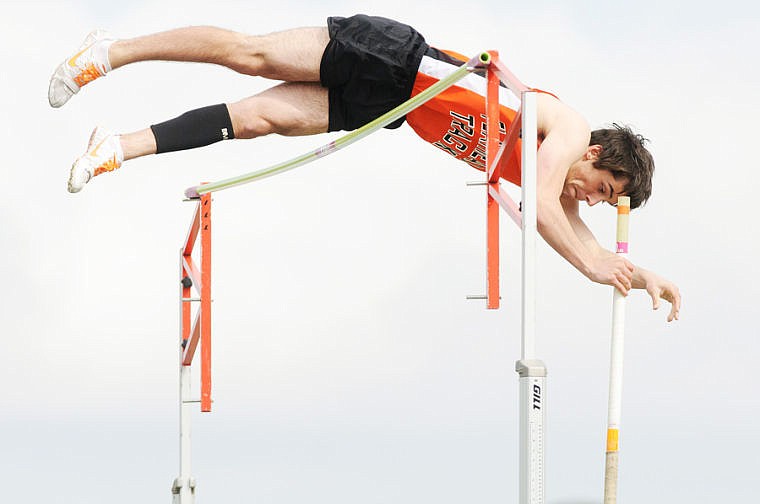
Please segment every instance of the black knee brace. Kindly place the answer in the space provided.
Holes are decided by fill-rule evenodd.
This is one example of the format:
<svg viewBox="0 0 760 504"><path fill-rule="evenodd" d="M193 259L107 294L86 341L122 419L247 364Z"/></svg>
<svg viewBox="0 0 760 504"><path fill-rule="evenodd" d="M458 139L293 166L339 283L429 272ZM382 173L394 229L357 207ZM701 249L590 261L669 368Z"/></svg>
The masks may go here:
<svg viewBox="0 0 760 504"><path fill-rule="evenodd" d="M226 104L218 104L189 111L171 120L151 126L157 145L157 153L170 152L189 149L205 146L220 141L234 138L232 123Z"/></svg>

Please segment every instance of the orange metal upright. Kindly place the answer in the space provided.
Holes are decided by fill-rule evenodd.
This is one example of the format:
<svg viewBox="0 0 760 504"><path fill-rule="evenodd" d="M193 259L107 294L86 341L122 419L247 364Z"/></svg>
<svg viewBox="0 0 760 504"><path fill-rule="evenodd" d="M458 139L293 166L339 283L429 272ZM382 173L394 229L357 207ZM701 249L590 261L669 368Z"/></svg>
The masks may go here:
<svg viewBox="0 0 760 504"><path fill-rule="evenodd" d="M181 308L181 343L182 347L181 362L182 366L190 366L199 342L201 346L201 412L211 412L211 245L211 194L205 194L198 200L187 236L180 252ZM192 255L200 234L200 271ZM199 306L191 326L192 302L198 302ZM191 297L193 287L199 296L197 299Z"/></svg>
<svg viewBox="0 0 760 504"><path fill-rule="evenodd" d="M201 198L201 246L202 250L201 257L202 281L200 314L201 320L201 412L211 412L211 290L211 196Z"/></svg>
<svg viewBox="0 0 760 504"><path fill-rule="evenodd" d="M487 208L487 309L499 309L499 207L498 203L491 194L491 188L499 188L499 169L489 170L488 177ZM493 169L497 164L497 153L499 149L499 78L489 65L487 73L487 85L486 108L487 117L486 124L486 166ZM498 51L489 51L492 61L498 58Z"/></svg>
<svg viewBox="0 0 760 504"><path fill-rule="evenodd" d="M500 142L500 119L499 90L502 83L518 96L529 89L510 72L499 58L498 51L489 51L490 59L487 65L486 127L487 213L487 281L487 290L486 297L488 309L498 309L500 304L499 285L499 206L503 209L518 226L522 227L520 209L500 185L501 172L499 166L502 156L511 154L521 135L522 107L518 111L507 132L503 142Z"/></svg>

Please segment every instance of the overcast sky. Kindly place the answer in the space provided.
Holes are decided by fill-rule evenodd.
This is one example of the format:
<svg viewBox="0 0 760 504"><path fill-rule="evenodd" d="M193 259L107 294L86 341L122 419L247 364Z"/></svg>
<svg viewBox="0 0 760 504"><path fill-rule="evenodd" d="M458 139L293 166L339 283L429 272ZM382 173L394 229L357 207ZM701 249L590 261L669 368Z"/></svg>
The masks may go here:
<svg viewBox="0 0 760 504"><path fill-rule="evenodd" d="M641 290L629 297L621 443L620 502L747 502L755 493L760 444L757 304L760 248L756 222L758 66L760 7L732 0L698 8L691 2L497 2L305 2L181 1L109 3L83 0L5 4L0 29L3 182L0 271L6 287L0 303L0 380L4 387L0 431L0 478L3 502L122 503L169 502L171 483L178 471L177 421L178 253L193 207L181 200L184 187L261 168L318 147L338 135L228 142L200 150L143 158L95 180L76 196L65 192L68 170L97 123L126 133L201 106L240 99L272 84L213 66L155 62L123 68L92 84L60 110L50 109L45 98L50 74L92 28L103 27L122 38L184 25L213 24L255 34L324 22L326 16L362 12L396 18L416 27L432 45L469 54L494 48L524 83L550 91L584 114L593 127L625 122L649 138L657 164L652 201L631 215L631 259L680 284L684 299L680 322L666 324L666 306L655 312ZM406 127L378 133L330 157L275 178L217 194L214 200L214 412L194 415L194 467L199 503L406 503L517 502L517 378L513 363L519 356L519 232L505 218L502 243L503 309L491 312L465 296L484 292L484 193L465 184L481 175L421 141ZM538 355L549 369L547 502L558 504L589 504L601 501L612 289L590 283L541 242L538 254ZM614 245L615 211L601 206L581 211L602 244Z"/></svg>

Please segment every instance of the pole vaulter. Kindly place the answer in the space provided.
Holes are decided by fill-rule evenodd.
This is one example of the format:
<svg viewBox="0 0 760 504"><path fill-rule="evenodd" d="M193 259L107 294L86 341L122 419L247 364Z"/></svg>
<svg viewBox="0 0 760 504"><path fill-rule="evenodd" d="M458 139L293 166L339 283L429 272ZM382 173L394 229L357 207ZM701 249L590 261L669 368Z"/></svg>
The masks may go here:
<svg viewBox="0 0 760 504"><path fill-rule="evenodd" d="M447 153L486 173L487 252L486 299L488 309L499 308L498 253L498 208L502 208L523 230L522 352L516 366L521 382L521 447L520 502L538 504L544 502L543 439L546 369L535 356L533 333L535 322L534 258L536 233L590 281L614 286L623 295L633 288L646 289L656 310L662 298L672 303L668 321L677 320L681 301L677 285L601 247L579 216L579 202L615 204L619 195L629 196L632 209L649 199L654 162L643 137L622 125L591 131L585 119L551 93L524 87L503 65L494 51L469 58L430 46L414 28L386 18L360 15L348 17L328 17L327 26L300 28L256 36L213 27L188 27L122 40L98 30L89 34L76 52L57 67L51 77L48 96L51 107L62 107L86 85L125 65L152 60L201 62L222 65L244 74L281 81L276 86L242 100L195 109L167 121L131 133L119 134L95 127L84 154L75 160L69 171L68 190L76 194L98 176L119 170L126 161L148 155L195 148L226 140L252 138L272 134L299 136L342 130L350 133L309 153L262 170L188 189L186 194L203 202L217 191L289 170L330 154L384 127L392 130L406 121L418 136ZM204 342L203 326L210 327L210 314L200 316L198 329L186 329L183 306L181 365L188 366L200 333L201 353L210 352L210 340ZM194 262L181 254L182 303L188 303L185 290L194 285L210 295L210 278L194 271ZM503 179L522 187L522 208L510 199L499 183ZM210 372L202 372L202 408L210 409ZM194 486L188 476L181 479L177 495L194 495L184 485ZM378 85L368 94L368 81ZM210 205L202 212L210 216Z"/></svg>

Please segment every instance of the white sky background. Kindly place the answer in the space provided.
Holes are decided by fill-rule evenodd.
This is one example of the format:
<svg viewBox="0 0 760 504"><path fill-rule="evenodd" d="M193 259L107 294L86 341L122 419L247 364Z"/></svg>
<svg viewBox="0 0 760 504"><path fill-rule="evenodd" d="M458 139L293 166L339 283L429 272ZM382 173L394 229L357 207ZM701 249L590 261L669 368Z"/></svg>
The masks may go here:
<svg viewBox="0 0 760 504"><path fill-rule="evenodd" d="M687 2L641 2L625 7L603 2L552 3L475 2L482 10L448 1L423 2L280 2L258 2L53 2L4 5L0 35L4 195L0 200L0 270L6 286L0 302L0 381L4 385L0 432L0 479L3 502L169 502L171 480L177 475L177 253L193 208L180 200L185 187L267 166L322 145L335 135L298 139L272 138L224 143L200 150L141 159L69 196L65 189L68 170L96 123L129 132L204 105L234 100L265 88L269 83L210 66L154 62L125 68L91 85L61 110L49 109L45 95L50 74L92 28L104 27L123 37L191 24L212 24L254 33L323 23L326 16L363 12L397 18L418 28L431 44L469 54L494 47L523 81L556 93L597 127L616 121L630 124L650 138L657 163L653 200L631 216L632 259L678 282L685 298L680 322L667 326L665 307L653 314L647 297L639 290L629 300L622 435L621 502L740 502L753 495L760 442L757 359L758 240L753 196L758 185L755 122L759 111L758 6L730 1L704 9ZM331 157L289 173L217 195L214 202L214 412L194 417L194 472L198 482L198 502L324 503L515 502L517 498L517 377L512 368L519 355L519 234L506 219L503 228L503 310L490 312L464 296L484 291L484 198L481 190L464 186L480 174L423 143L407 128L379 133ZM547 494L555 504L588 504L601 501L607 393L611 289L588 282L541 242L538 260L538 353L550 369ZM600 206L583 212L603 245L614 242L614 210Z"/></svg>

